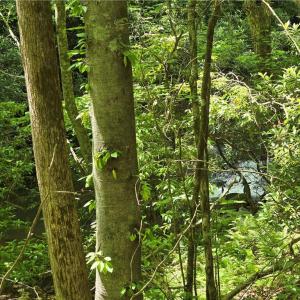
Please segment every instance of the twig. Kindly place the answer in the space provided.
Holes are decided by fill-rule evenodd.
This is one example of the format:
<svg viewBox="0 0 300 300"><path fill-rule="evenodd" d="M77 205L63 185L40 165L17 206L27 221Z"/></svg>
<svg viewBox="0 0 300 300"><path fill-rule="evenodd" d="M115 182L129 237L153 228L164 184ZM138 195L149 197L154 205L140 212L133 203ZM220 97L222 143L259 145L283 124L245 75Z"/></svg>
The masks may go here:
<svg viewBox="0 0 300 300"><path fill-rule="evenodd" d="M22 282L17 281L19 282L17 282L13 280L9 279L7 279L5 280L13 283L16 283L29 289L33 290L37 297L37 299L42 299L38 293L36 289L36 287L33 287L26 284ZM4 277L0 277L1 279Z"/></svg>
<svg viewBox="0 0 300 300"><path fill-rule="evenodd" d="M211 211L212 210L216 207L218 202L224 198L229 192L234 184L237 182L236 179L236 178L230 182L228 188L224 190L222 194L219 196L217 200L215 200L211 207Z"/></svg>
<svg viewBox="0 0 300 300"><path fill-rule="evenodd" d="M67 138L67 144L69 145L70 151L74 160L78 165L80 169L83 174L87 174L88 172L84 165L83 167L82 161L77 155L72 146L70 141Z"/></svg>
<svg viewBox="0 0 300 300"><path fill-rule="evenodd" d="M17 37L12 30L9 24L8 20L10 13L9 11L8 15L6 20L5 16L1 13L3 12L0 12L0 16L2 19L11 37L14 41L19 49L20 49L20 45L19 41Z"/></svg>
<svg viewBox="0 0 300 300"><path fill-rule="evenodd" d="M23 246L18 256L12 265L2 278L0 286L0 293L1 293L4 287L4 284L10 274L19 262L23 256L24 252L29 241L33 231L37 223L38 222L42 207L42 202L39 206L38 210L30 228Z"/></svg>
<svg viewBox="0 0 300 300"><path fill-rule="evenodd" d="M10 74L2 70L0 70L0 73L5 74L3 75L9 76L14 78L18 78L22 79L26 78L22 75L20 75Z"/></svg>

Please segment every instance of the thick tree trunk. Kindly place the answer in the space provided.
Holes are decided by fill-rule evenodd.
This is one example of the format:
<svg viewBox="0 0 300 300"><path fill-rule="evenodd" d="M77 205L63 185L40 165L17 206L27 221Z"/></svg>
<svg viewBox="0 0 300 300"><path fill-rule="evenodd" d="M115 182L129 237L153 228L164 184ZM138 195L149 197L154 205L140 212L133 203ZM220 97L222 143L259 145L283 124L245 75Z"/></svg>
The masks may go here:
<svg viewBox="0 0 300 300"><path fill-rule="evenodd" d="M33 145L37 175L48 242L50 260L57 300L80 300L91 299L83 249L81 242L78 218L76 211L71 174L69 169L60 92L58 66L55 48L50 2L46 1L33 1L17 0L17 9L21 40L21 48L27 87L32 129Z"/></svg>
<svg viewBox="0 0 300 300"><path fill-rule="evenodd" d="M94 158L93 175L97 206L96 211L97 230L96 235L96 250L102 251L103 255L111 257L113 268L113 274L100 274L97 270L96 281L96 300L104 299L116 300L121 298L120 293L123 288L130 287L131 283L139 281L140 277L140 251L138 235L140 224L140 218L137 198L135 189L138 179L133 92L132 72L130 62L124 57L123 53L129 43L127 5L127 1L88 1L86 18L87 48L87 56L89 68L89 83L92 102L93 158ZM101 167L99 164L105 153L119 153L108 159ZM133 241L129 240L130 234L138 237ZM130 290L122 299L129 299ZM134 299L141 299L140 295Z"/></svg>
<svg viewBox="0 0 300 300"><path fill-rule="evenodd" d="M267 58L270 56L272 48L271 47L271 13L266 5L260 0L245 0L244 6L247 14L249 24L255 53L263 59Z"/></svg>
<svg viewBox="0 0 300 300"><path fill-rule="evenodd" d="M76 136L78 140L82 156L85 162L89 169L91 169L92 156L92 152L91 145L87 131L84 127L80 119L78 119L78 110L75 101L74 93L73 88L73 84L72 73L70 69L70 61L67 54L68 50L68 42L66 30L66 17L65 6L64 1L60 0L55 0L56 24L60 66L63 97L65 102L65 106L67 113L75 132Z"/></svg>

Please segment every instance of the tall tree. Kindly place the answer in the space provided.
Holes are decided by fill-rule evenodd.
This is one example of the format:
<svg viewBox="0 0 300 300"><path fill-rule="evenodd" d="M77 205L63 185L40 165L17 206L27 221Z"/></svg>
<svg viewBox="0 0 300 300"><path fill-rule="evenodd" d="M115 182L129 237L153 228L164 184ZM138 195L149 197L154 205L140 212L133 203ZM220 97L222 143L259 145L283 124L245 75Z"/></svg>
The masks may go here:
<svg viewBox="0 0 300 300"><path fill-rule="evenodd" d="M130 240L130 235L137 235L140 225L140 218L137 198L135 189L138 179L135 126L132 73L130 62L124 54L128 48L129 41L127 7L127 1L88 1L86 17L87 51L87 57L89 69L89 83L92 106L91 110L93 139L93 175L96 198L96 250L101 251L103 255L111 257L113 268L113 274L96 274L96 294L95 299L100 300L106 298L112 300L120 299L120 292L124 287L130 289L130 285L140 279L140 260L139 239ZM123 297L128 300L130 292ZM135 298L140 299L141 295Z"/></svg>
<svg viewBox="0 0 300 300"><path fill-rule="evenodd" d="M209 114L210 90L210 82L211 60L213 44L214 31L220 12L220 4L219 0L215 0L213 11L208 23L206 47L204 66L201 91L201 106L199 110L197 79L198 79L197 38L197 28L196 7L197 1L193 0L189 0L188 5L188 24L190 48L190 74L189 78L190 94L192 101L194 135L197 149L197 161L194 177L194 185L192 199L190 206L191 210L190 215L193 216L199 205L199 195L202 217L202 232L205 256L206 276L206 295L207 299L217 299L218 295L215 282L210 227L210 208L209 197L208 166L207 144L208 136ZM188 245L186 285L185 289L186 295L186 299L193 299L193 285L196 297L197 290L196 281L197 237L197 229L196 231L197 218L194 216L188 239Z"/></svg>
<svg viewBox="0 0 300 300"><path fill-rule="evenodd" d="M80 148L84 160L87 165L92 162L92 152L91 145L87 131L84 127L81 121L78 117L78 111L75 100L73 85L72 73L70 69L70 60L68 56L68 42L66 28L66 14L64 1L56 0L55 3L57 36L59 54L59 58L61 75L61 80L64 102L65 100L65 106L67 113L75 132Z"/></svg>
<svg viewBox="0 0 300 300"><path fill-rule="evenodd" d="M56 54L50 2L46 1L37 1L17 0L17 9L21 41L21 48L27 87L32 129L33 147L39 188L49 248L49 254L56 295L56 299L63 300L86 300L91 299L83 249L81 242L80 231L75 204L71 173L68 164L68 159L61 101L58 64Z"/></svg>
<svg viewBox="0 0 300 300"><path fill-rule="evenodd" d="M212 54L214 34L215 27L220 14L220 7L221 5L220 0L214 0L214 7L208 23L206 42L206 48L202 81L201 92L200 124L199 139L197 150L197 160L195 179L195 185L193 197L194 199L199 193L201 206L202 222L202 236L204 249L205 259L206 287L206 300L214 300L218 298L217 290L214 275L214 268L212 248L212 240L211 231L209 191L208 168L208 157L207 144L209 132L208 130L209 126L209 111L210 101L211 79L210 73L211 69Z"/></svg>
<svg viewBox="0 0 300 300"><path fill-rule="evenodd" d="M197 31L196 8L197 0L189 0L188 5L188 20L189 42L189 58L190 72L189 76L190 96L192 101L193 121L193 128L196 146L198 145L199 139L199 134L200 114L199 107L198 90L197 85L198 75L197 42ZM188 241L187 267L186 276L186 284L185 289L186 295L186 299L192 299L193 295L193 288L196 272L195 264L196 264L197 243L196 234L196 227L197 219L195 216L193 219L193 223L189 232ZM197 208L199 193L194 193L190 205L190 217L192 218L194 214L195 209ZM199 183L197 181L196 185L197 187Z"/></svg>
<svg viewBox="0 0 300 300"><path fill-rule="evenodd" d="M263 59L267 58L271 53L272 48L271 47L271 13L265 3L261 0L245 0L244 6L246 11L251 33L253 45L255 53Z"/></svg>

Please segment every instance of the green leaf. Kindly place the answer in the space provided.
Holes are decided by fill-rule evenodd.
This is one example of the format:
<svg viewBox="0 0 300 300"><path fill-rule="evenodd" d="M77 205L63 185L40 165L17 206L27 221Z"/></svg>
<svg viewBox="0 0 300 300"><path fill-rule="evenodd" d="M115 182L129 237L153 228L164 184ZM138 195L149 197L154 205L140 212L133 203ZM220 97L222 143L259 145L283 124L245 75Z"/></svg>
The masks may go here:
<svg viewBox="0 0 300 300"><path fill-rule="evenodd" d="M105 166L105 165L102 158L100 156L96 161L96 165L98 169L103 170Z"/></svg>
<svg viewBox="0 0 300 300"><path fill-rule="evenodd" d="M86 178L85 187L87 188L92 186L93 184L93 174L89 174Z"/></svg>
<svg viewBox="0 0 300 300"><path fill-rule="evenodd" d="M88 210L90 214L94 209L95 211L96 205L96 203L94 199L91 200L86 203L85 203L84 207L88 207Z"/></svg>
<svg viewBox="0 0 300 300"><path fill-rule="evenodd" d="M142 184L141 191L141 195L143 199L144 200L146 201L150 199L151 194L151 190L148 184Z"/></svg>
<svg viewBox="0 0 300 300"><path fill-rule="evenodd" d="M103 161L103 166L104 168L107 164L107 163L111 156L110 152L107 151L104 155L102 159Z"/></svg>
<svg viewBox="0 0 300 300"><path fill-rule="evenodd" d="M120 294L122 296L124 296L125 295L127 291L126 288L122 288Z"/></svg>
<svg viewBox="0 0 300 300"><path fill-rule="evenodd" d="M126 50L123 52L124 58L124 65L127 66L127 58L133 66L134 65L135 65L138 59L137 58L136 54L131 50Z"/></svg>
<svg viewBox="0 0 300 300"><path fill-rule="evenodd" d="M103 271L105 267L105 263L102 261L98 261L98 263L97 268L100 273L103 272Z"/></svg>
<svg viewBox="0 0 300 300"><path fill-rule="evenodd" d="M94 261L91 267L91 270L93 270L97 268L98 268L99 263L101 263L101 261Z"/></svg>
<svg viewBox="0 0 300 300"><path fill-rule="evenodd" d="M111 263L109 262L107 262L106 265L106 271L110 273L114 272L113 271L113 268Z"/></svg>
<svg viewBox="0 0 300 300"><path fill-rule="evenodd" d="M111 153L111 157L116 158L120 156L119 154L121 154L117 151Z"/></svg>
<svg viewBox="0 0 300 300"><path fill-rule="evenodd" d="M135 234L131 234L129 237L130 241L132 241L136 240L137 235Z"/></svg>

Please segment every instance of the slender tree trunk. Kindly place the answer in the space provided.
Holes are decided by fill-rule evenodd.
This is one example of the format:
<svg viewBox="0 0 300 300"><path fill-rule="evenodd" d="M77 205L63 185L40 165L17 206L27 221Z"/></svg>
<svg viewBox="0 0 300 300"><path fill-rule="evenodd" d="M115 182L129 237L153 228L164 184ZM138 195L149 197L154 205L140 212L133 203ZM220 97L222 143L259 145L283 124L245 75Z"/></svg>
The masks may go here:
<svg viewBox="0 0 300 300"><path fill-rule="evenodd" d="M214 0L214 7L213 12L209 20L207 31L206 51L205 56L204 68L202 81L201 94L200 125L198 148L197 155L198 160L196 169L193 198L197 199L200 194L200 199L202 218L202 234L205 257L206 289L206 300L216 300L218 297L214 275L214 269L212 247L212 242L210 218L209 184L208 177L208 157L207 146L208 136L209 116L210 92L211 78L210 78L214 31L220 12L220 0Z"/></svg>
<svg viewBox="0 0 300 300"><path fill-rule="evenodd" d="M189 41L190 63L190 75L189 80L190 92L190 96L192 101L193 121L195 141L197 146L199 139L199 133L200 115L199 108L198 91L197 87L198 73L197 45L198 41L197 40L197 31L196 8L197 0L189 0L188 5L188 19Z"/></svg>
<svg viewBox="0 0 300 300"><path fill-rule="evenodd" d="M17 0L17 9L21 41L21 48L27 87L32 129L33 147L38 181L48 242L50 260L57 300L80 300L91 299L83 249L81 242L80 231L75 205L71 173L68 164L68 158L64 128L59 81L59 71L55 48L50 2L46 1L35 1Z"/></svg>
<svg viewBox="0 0 300 300"><path fill-rule="evenodd" d="M272 48L271 47L271 14L267 6L260 0L245 0L244 6L246 11L251 33L253 45L255 53L263 59L267 58L270 56Z"/></svg>
<svg viewBox="0 0 300 300"><path fill-rule="evenodd" d="M84 127L80 119L78 119L78 110L75 101L74 93L73 88L73 84L72 73L70 69L70 61L67 54L68 50L68 42L66 30L66 17L65 6L64 1L60 0L55 0L55 8L56 20L57 36L59 55L62 88L66 111L73 127L78 140L82 156L85 162L89 167L87 167L91 169L90 165L92 161L92 152L91 145L87 131Z"/></svg>
<svg viewBox="0 0 300 300"><path fill-rule="evenodd" d="M198 74L197 46L197 36L196 13L196 8L197 0L189 0L188 5L188 23L189 39L190 63L189 61L190 69L189 83L190 89L190 95L192 103L193 119L193 128L196 146L198 145L199 139L199 130L200 118L199 105L197 84ZM197 221L197 218L194 218L193 223L190 230L188 234L188 243L187 266L186 276L185 297L187 299L192 299L193 295L193 288L196 271L194 268L196 259L196 253L197 243L195 225ZM190 212L191 218L193 215L198 203L199 192L196 196L194 193L192 200L190 204L191 211ZM198 181L196 184L199 185Z"/></svg>
<svg viewBox="0 0 300 300"><path fill-rule="evenodd" d="M103 255L111 257L113 268L112 274L96 274L96 300L105 299L116 300L121 298L120 293L123 288L129 288L132 283L140 280L140 248L138 234L140 226L140 216L135 188L138 178L133 91L132 72L130 62L123 54L129 43L127 8L127 1L88 1L86 17L87 49L87 56L89 68L89 84L92 103L93 157L93 175L96 198L96 221L97 225L96 238L96 251L102 251ZM106 153L119 153L108 159L101 167L99 163ZM130 291L122 298L123 299L130 299ZM129 235L137 235L136 239L132 242ZM134 299L141 299L140 295Z"/></svg>

